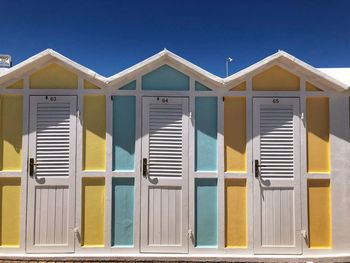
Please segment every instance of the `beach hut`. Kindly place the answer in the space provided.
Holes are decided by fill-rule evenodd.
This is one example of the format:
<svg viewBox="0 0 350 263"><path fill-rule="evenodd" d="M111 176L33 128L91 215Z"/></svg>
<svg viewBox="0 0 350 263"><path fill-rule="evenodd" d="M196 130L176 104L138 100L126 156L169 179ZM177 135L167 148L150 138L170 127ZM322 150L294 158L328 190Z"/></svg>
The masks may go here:
<svg viewBox="0 0 350 263"><path fill-rule="evenodd" d="M257 255L291 255L295 256L350 255L350 147L349 104L350 68L315 68L285 52L280 51L226 78L216 76L169 51L165 50L133 66L110 77L104 77L50 49L48 49L14 66L0 68L0 255L46 255L113 257L133 255L143 257L173 255L180 257L253 257Z"/></svg>

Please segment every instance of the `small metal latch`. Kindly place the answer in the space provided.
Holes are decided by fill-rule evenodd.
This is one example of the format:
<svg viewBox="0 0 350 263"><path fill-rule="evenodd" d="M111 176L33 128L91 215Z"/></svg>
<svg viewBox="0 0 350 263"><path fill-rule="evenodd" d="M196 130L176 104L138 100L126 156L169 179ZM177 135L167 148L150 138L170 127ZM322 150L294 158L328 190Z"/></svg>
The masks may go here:
<svg viewBox="0 0 350 263"><path fill-rule="evenodd" d="M189 119L193 118L192 117L192 112L189 112Z"/></svg>
<svg viewBox="0 0 350 263"><path fill-rule="evenodd" d="M304 118L304 113L302 112L300 116L301 120L305 119Z"/></svg>

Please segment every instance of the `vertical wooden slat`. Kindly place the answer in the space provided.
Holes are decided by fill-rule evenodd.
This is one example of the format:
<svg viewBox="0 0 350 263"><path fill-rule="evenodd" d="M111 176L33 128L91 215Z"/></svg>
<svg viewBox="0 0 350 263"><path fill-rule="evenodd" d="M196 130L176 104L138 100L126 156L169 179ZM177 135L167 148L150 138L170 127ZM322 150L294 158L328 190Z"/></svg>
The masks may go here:
<svg viewBox="0 0 350 263"><path fill-rule="evenodd" d="M135 165L135 136L136 114L136 100L135 96L114 96L113 99L113 170L122 171L134 171ZM127 118L124 116L128 116Z"/></svg>
<svg viewBox="0 0 350 263"><path fill-rule="evenodd" d="M238 247L242 248L247 247L248 238L247 235L247 200L246 179L226 179L225 184L225 209L226 241L226 247Z"/></svg>
<svg viewBox="0 0 350 263"><path fill-rule="evenodd" d="M204 179L200 178L195 180L195 201L196 205L195 216L195 227L196 225L195 233L196 247L217 247L218 240L217 225L218 220L217 199L217 178Z"/></svg>
<svg viewBox="0 0 350 263"><path fill-rule="evenodd" d="M104 224L105 220L105 178L83 178L82 185L82 246L89 247L104 247L104 234L105 228Z"/></svg>
<svg viewBox="0 0 350 263"><path fill-rule="evenodd" d="M0 178L0 205L1 203L0 212L0 245L3 247L18 247L20 243L20 198L21 178Z"/></svg>
<svg viewBox="0 0 350 263"><path fill-rule="evenodd" d="M84 98L83 130L83 170L100 171L106 169L106 104L106 99L104 95L85 95Z"/></svg>
<svg viewBox="0 0 350 263"><path fill-rule="evenodd" d="M134 242L133 240L134 228L134 178L113 178L112 185L112 201L113 199L112 208L112 246L133 246Z"/></svg>
<svg viewBox="0 0 350 263"><path fill-rule="evenodd" d="M217 152L218 154L217 145L217 97L196 97L195 102L195 166L195 170L199 172L217 172Z"/></svg>
<svg viewBox="0 0 350 263"><path fill-rule="evenodd" d="M1 122L0 126L1 132L1 149L0 156L1 160L0 163L2 170L7 171L20 171L22 164L22 125L23 99L22 95L2 95L1 104Z"/></svg>
<svg viewBox="0 0 350 263"><path fill-rule="evenodd" d="M329 133L330 130L329 125L329 98L323 97L309 97L306 99L307 127L307 169L309 173L330 173L330 156Z"/></svg>
<svg viewBox="0 0 350 263"><path fill-rule="evenodd" d="M332 216L331 207L331 199L330 180L326 179L308 179L308 212L309 234L309 246L316 249L321 248L332 248L332 225L331 214Z"/></svg>
<svg viewBox="0 0 350 263"><path fill-rule="evenodd" d="M232 172L246 172L246 106L246 101L245 97L225 97L224 106L224 125L225 163L225 171Z"/></svg>

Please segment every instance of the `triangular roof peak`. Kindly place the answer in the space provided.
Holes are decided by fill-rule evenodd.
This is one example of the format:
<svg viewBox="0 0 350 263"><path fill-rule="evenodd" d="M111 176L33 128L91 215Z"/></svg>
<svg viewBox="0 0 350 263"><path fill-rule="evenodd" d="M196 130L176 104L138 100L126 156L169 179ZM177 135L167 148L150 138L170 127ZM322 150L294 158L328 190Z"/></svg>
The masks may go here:
<svg viewBox="0 0 350 263"><path fill-rule="evenodd" d="M49 62L53 63L58 62L65 67L70 68L79 72L85 75L89 80L93 79L102 84L106 86L107 79L90 69L68 58L57 52L49 48L41 52L12 67L7 70L0 73L0 81L4 82L13 78L19 77L21 75L33 69L36 69L40 67L40 65L45 65Z"/></svg>
<svg viewBox="0 0 350 263"><path fill-rule="evenodd" d="M169 64L175 66L181 70L189 71L198 76L216 85L223 85L223 79L207 71L183 58L165 48L163 50L148 58L108 78L108 82L111 86L121 81L126 78L131 79L139 73L148 69L155 68L165 64Z"/></svg>
<svg viewBox="0 0 350 263"><path fill-rule="evenodd" d="M163 50L148 58L118 73L107 78L81 65L51 49L47 49L33 56L9 69L0 72L0 84L13 79L18 78L24 73L37 68L51 61L55 62L55 60L66 67L82 73L89 80L94 80L104 86L113 86L123 82L128 79L132 80L139 74L143 74L165 64L173 66L182 71L196 75L200 80L204 80L211 83L215 86L220 87L226 87L242 80L248 75L253 75L277 63L295 72L303 74L309 80L320 83L339 91L349 90L349 85L340 81L304 62L284 51L280 50L273 54L244 69L225 78L218 77L172 52L164 48Z"/></svg>
<svg viewBox="0 0 350 263"><path fill-rule="evenodd" d="M301 73L308 77L309 80L316 81L321 83L334 89L338 91L343 91L349 89L349 86L339 80L334 78L312 66L302 61L288 53L282 50L278 50L277 52L238 72L224 78L224 83L227 85L237 81L243 78L247 75L253 75L262 70L271 66L275 63L279 63L293 71Z"/></svg>

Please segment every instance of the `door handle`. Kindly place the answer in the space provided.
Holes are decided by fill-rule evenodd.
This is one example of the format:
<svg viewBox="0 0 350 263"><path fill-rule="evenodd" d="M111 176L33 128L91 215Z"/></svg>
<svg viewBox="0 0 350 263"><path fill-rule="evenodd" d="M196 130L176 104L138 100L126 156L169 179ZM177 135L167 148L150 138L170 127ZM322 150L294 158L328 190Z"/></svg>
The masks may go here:
<svg viewBox="0 0 350 263"><path fill-rule="evenodd" d="M38 164L34 162L34 158L30 158L29 161L29 173L30 177L33 177L34 175L34 166Z"/></svg>
<svg viewBox="0 0 350 263"><path fill-rule="evenodd" d="M148 168L148 163L146 162L148 162L147 158L143 158L142 163L142 168L143 166L142 173L144 178L148 177L147 176L148 170L147 166Z"/></svg>
<svg viewBox="0 0 350 263"><path fill-rule="evenodd" d="M260 175L261 174L260 167L265 167L264 165L260 165L259 162L259 160L255 160L255 178L258 178Z"/></svg>

